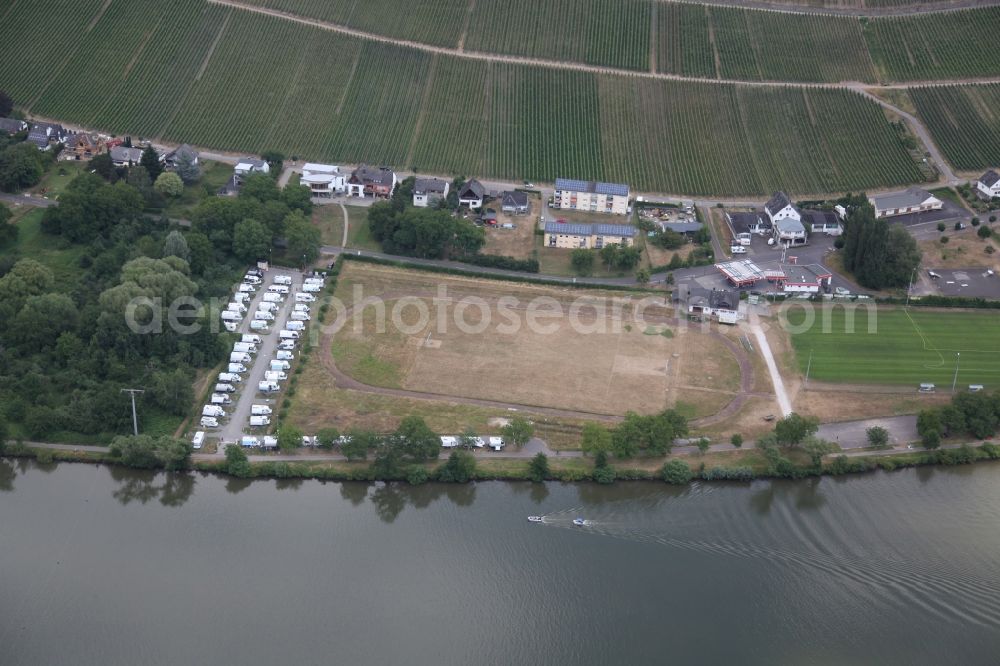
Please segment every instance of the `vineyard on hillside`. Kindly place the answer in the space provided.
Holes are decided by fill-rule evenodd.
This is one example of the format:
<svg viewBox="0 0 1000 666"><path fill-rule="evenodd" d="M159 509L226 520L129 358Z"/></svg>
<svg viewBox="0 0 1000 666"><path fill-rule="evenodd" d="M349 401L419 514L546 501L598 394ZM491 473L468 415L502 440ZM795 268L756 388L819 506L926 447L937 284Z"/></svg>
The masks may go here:
<svg viewBox="0 0 1000 666"><path fill-rule="evenodd" d="M833 192L920 182L920 174L879 107L855 93L831 90L775 89L657 80L464 59L359 39L281 19L192 0L113 2L88 32L99 8L80 15L73 47L51 52L39 68L52 74L12 87L19 100L39 98L32 112L96 128L240 152L276 149L308 159L386 164L429 172L551 181L560 176L629 182L636 190L700 194L760 195L781 187L795 193ZM16 61L38 35L0 30L0 63ZM19 3L4 10L19 26L37 12L37 4Z"/></svg>
<svg viewBox="0 0 1000 666"><path fill-rule="evenodd" d="M865 27L865 36L873 59L885 80L906 81L989 76L1000 74L1000 62L997 57L997 36L1000 32L1000 6L979 9L903 18L885 18L869 21Z"/></svg>
<svg viewBox="0 0 1000 666"><path fill-rule="evenodd" d="M1000 166L1000 89L1000 85L990 85L910 88L910 95L919 113L933 135L934 140L955 168L961 170L976 171Z"/></svg>

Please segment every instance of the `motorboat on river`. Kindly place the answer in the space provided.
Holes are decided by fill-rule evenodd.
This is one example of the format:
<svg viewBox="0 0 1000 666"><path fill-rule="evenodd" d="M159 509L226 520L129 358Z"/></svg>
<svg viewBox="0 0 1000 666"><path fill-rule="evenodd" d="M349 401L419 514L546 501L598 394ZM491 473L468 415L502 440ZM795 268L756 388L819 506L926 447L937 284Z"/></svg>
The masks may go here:
<svg viewBox="0 0 1000 666"><path fill-rule="evenodd" d="M541 516L531 515L533 516L528 516L529 523L530 522L534 522L539 523L544 522L544 518L545 517Z"/></svg>

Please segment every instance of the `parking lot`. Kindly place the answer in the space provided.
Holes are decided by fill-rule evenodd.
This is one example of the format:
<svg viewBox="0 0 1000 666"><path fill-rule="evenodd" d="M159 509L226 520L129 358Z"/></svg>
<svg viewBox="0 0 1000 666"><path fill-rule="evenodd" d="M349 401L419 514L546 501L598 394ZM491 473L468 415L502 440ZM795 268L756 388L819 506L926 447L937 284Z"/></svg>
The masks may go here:
<svg viewBox="0 0 1000 666"><path fill-rule="evenodd" d="M957 222L969 223L973 215L961 206L949 200L945 199L941 210L895 216L886 218L891 224L901 224L917 239L928 237L936 237L940 235L936 225L943 222L949 229Z"/></svg>
<svg viewBox="0 0 1000 666"><path fill-rule="evenodd" d="M922 271L919 293L915 288L914 294L936 294L947 296L973 298L1000 299L1000 278L990 269L980 267L964 269L933 269L933 274L940 276L934 279L927 270Z"/></svg>
<svg viewBox="0 0 1000 666"><path fill-rule="evenodd" d="M253 333L260 336L261 342L257 346L257 352L233 395L233 403L226 406L227 417L225 421L220 421L220 428L206 430L207 437L219 437L220 444L238 442L244 434L262 435L267 428L249 428L252 404L265 404L272 407L272 421L278 410L277 399L258 392L258 383L264 380L264 373L269 370L269 362L276 357L279 341L279 334L293 309L294 300L293 295L302 285L303 277L300 272L273 268L263 273L262 282L247 304L247 313L236 331L241 334ZM274 319L267 331L251 330L250 324L254 314L264 301L263 294L267 293L267 287L272 284L275 276L289 276L292 281L287 294L274 313Z"/></svg>

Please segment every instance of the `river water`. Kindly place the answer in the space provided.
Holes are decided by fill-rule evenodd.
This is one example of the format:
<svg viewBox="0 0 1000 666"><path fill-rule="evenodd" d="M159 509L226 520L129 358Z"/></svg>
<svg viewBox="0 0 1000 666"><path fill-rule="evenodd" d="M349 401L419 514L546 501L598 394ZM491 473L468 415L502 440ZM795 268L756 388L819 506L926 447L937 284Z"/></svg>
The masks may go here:
<svg viewBox="0 0 1000 666"><path fill-rule="evenodd" d="M997 664L1000 652L1000 464L908 470L848 478L671 488L663 484L573 485L488 482L461 486L409 486L232 480L210 476L149 474L101 466L0 461L0 656L1 664L402 664ZM527 523L528 514L546 514L546 524ZM589 527L572 527L577 515L593 521Z"/></svg>

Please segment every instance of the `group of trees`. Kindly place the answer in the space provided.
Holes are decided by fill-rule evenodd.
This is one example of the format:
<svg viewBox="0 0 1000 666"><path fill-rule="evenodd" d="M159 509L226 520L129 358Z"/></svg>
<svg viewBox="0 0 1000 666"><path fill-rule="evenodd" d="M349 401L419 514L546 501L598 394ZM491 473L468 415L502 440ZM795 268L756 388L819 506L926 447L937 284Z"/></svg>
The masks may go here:
<svg viewBox="0 0 1000 666"><path fill-rule="evenodd" d="M673 410L668 409L654 415L642 415L632 412L628 412L621 423L610 429L592 421L584 425L581 438L581 447L584 452L595 456L611 453L620 458L631 458L640 453L652 455L664 455L670 452L676 439L684 437L688 434L688 425L685 417Z"/></svg>
<svg viewBox="0 0 1000 666"><path fill-rule="evenodd" d="M785 454L786 450L795 449L800 450L808 456L814 470L821 470L823 456L836 450L836 446L815 436L819 426L818 419L803 416L794 412L777 421L773 432L758 438L755 445L763 454L768 464L770 474L787 477L800 477L804 472L793 464Z"/></svg>
<svg viewBox="0 0 1000 666"><path fill-rule="evenodd" d="M381 243L383 250L387 253L433 259L460 257L477 253L485 242L484 232L468 220L455 216L445 210L404 206L400 208L395 201L375 203L369 210L369 226L373 237Z"/></svg>
<svg viewBox="0 0 1000 666"><path fill-rule="evenodd" d="M980 439L989 438L996 434L1000 425L1000 393L971 392L961 392L954 396L949 405L923 410L918 414L917 429L926 448L937 448L943 438L953 436L970 436Z"/></svg>
<svg viewBox="0 0 1000 666"><path fill-rule="evenodd" d="M192 448L190 442L166 436L155 437L141 434L140 435L118 436L113 439L109 449L110 455L124 465L135 468L176 470L186 467Z"/></svg>
<svg viewBox="0 0 1000 666"><path fill-rule="evenodd" d="M862 286L874 289L906 287L915 268L919 265L922 255L913 237L900 225L891 225L884 219L875 219L873 207L867 201L851 208L847 218L843 249L844 268L852 273Z"/></svg>

